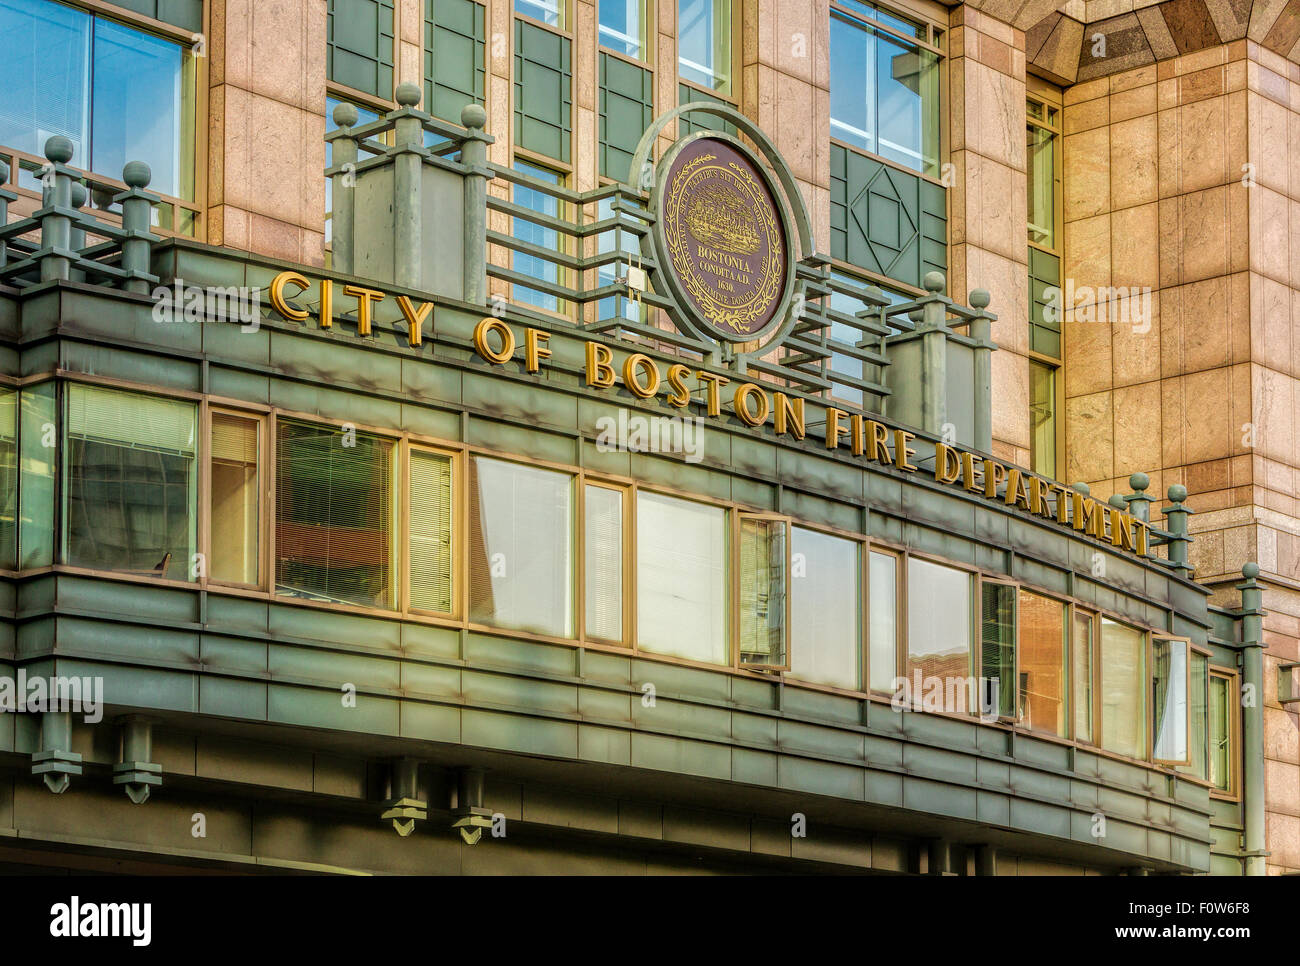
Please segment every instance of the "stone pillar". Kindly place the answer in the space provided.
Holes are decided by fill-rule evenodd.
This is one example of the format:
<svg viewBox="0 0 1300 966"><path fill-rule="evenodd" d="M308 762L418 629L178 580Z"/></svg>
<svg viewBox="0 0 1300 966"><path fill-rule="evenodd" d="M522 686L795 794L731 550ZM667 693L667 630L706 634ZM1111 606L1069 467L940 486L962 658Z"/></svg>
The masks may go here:
<svg viewBox="0 0 1300 966"><path fill-rule="evenodd" d="M324 142L326 91L326 0L210 0L209 70L207 239L210 243L311 265L324 264Z"/></svg>
<svg viewBox="0 0 1300 966"><path fill-rule="evenodd" d="M761 3L732 1L741 7L741 49L733 54L733 70L739 69L741 110L766 132L791 167L810 213L815 246L819 252L830 253L829 0L767 0Z"/></svg>
<svg viewBox="0 0 1300 966"><path fill-rule="evenodd" d="M966 303L973 288L987 288L998 317L992 324L992 339L1000 349L991 356L993 393L992 450L996 456L1029 465L1028 271L1025 154L1025 33L967 5L953 9L949 37L948 140L951 166L940 174L949 183L950 295L957 302Z"/></svg>

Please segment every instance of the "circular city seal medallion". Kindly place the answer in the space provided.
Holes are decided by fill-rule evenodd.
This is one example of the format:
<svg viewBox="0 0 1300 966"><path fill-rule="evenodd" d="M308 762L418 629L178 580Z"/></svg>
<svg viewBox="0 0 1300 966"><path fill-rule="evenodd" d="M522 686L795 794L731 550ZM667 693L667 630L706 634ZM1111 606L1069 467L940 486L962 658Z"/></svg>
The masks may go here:
<svg viewBox="0 0 1300 966"><path fill-rule="evenodd" d="M667 173L660 183L658 214L662 253L680 290L679 296L707 331L725 342L755 341L778 323L788 288L787 242L783 217L764 173L733 142L707 135L687 142L669 161Z"/></svg>

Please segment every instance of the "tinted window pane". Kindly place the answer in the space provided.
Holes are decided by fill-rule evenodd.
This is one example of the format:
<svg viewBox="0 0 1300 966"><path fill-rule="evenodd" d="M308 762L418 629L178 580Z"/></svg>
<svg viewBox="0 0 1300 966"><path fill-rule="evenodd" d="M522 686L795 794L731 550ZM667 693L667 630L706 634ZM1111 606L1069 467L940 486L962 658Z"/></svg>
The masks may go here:
<svg viewBox="0 0 1300 966"><path fill-rule="evenodd" d="M318 601L390 608L395 605L393 534L393 441L333 426L282 421L278 422L276 512L276 585L279 593Z"/></svg>
<svg viewBox="0 0 1300 966"><path fill-rule="evenodd" d="M470 620L477 622L562 637L573 635L573 510L573 480L569 474L504 461L476 458L470 462Z"/></svg>
<svg viewBox="0 0 1300 966"><path fill-rule="evenodd" d="M727 541L726 513L723 509L641 490L637 499L637 624L639 648L713 664L729 664L727 633L726 549Z"/></svg>
<svg viewBox="0 0 1300 966"><path fill-rule="evenodd" d="M677 30L680 77L710 89L728 93L730 89L731 0L679 0Z"/></svg>
<svg viewBox="0 0 1300 966"><path fill-rule="evenodd" d="M17 413L18 391L9 387L0 387L0 568L11 569L15 567L17 551L18 489L17 468Z"/></svg>
<svg viewBox="0 0 1300 966"><path fill-rule="evenodd" d="M140 160L148 163L152 171L150 190L176 196L192 195L188 172L183 170L180 137L183 128L182 49L176 44L96 17L94 31L92 171L119 179L126 161Z"/></svg>
<svg viewBox="0 0 1300 966"><path fill-rule="evenodd" d="M85 167L89 134L89 94L91 17L81 10L43 0L0 0L0 98L0 143L41 157L46 139L60 133L74 143L73 165Z"/></svg>
<svg viewBox="0 0 1300 966"><path fill-rule="evenodd" d="M620 643L623 639L623 492L606 487L587 485L585 489L585 515L584 538L585 566L585 627L587 636Z"/></svg>
<svg viewBox="0 0 1300 966"><path fill-rule="evenodd" d="M513 218L513 237L523 242L551 250L558 250L560 242L559 234L556 230L519 218ZM558 199L554 196L525 185L517 184L513 186L512 200L518 205L547 216L556 217L559 211ZM549 283L559 283L559 273L557 264L531 254L512 252L512 268L516 271ZM513 294L514 301L552 311L559 311L559 301L554 295L516 284ZM515 162L515 170L550 184L559 185L561 177L558 173L523 162Z"/></svg>
<svg viewBox="0 0 1300 966"><path fill-rule="evenodd" d="M1146 753L1145 670L1145 634L1137 629L1102 617L1101 624L1101 745L1107 750L1137 758L1144 758Z"/></svg>
<svg viewBox="0 0 1300 966"><path fill-rule="evenodd" d="M1010 585L985 582L982 586L981 652L982 656L981 709L1004 717L1012 717L1015 704L1015 678L1016 588Z"/></svg>
<svg viewBox="0 0 1300 966"><path fill-rule="evenodd" d="M898 674L897 639L898 561L893 555L871 552L870 556L869 587L870 595L869 656L870 690L893 693Z"/></svg>
<svg viewBox="0 0 1300 966"><path fill-rule="evenodd" d="M599 44L633 57L641 58L644 51L644 27L643 0L599 0L598 12L599 22Z"/></svg>
<svg viewBox="0 0 1300 966"><path fill-rule="evenodd" d="M1161 761L1182 762L1188 758L1188 682L1187 645L1185 641L1154 639L1152 646L1152 676L1153 698L1154 758Z"/></svg>
<svg viewBox="0 0 1300 966"><path fill-rule="evenodd" d="M929 692L931 685L925 678L935 678L954 706L948 707L946 696L944 710L963 711L971 708L969 691L965 686L971 674L972 642L972 581L970 573L911 557L908 562L908 639L906 675L914 686L914 676L919 673L923 688Z"/></svg>
<svg viewBox="0 0 1300 966"><path fill-rule="evenodd" d="M790 674L803 680L856 690L860 682L860 617L861 599L858 555L860 545L855 541L796 527L792 532Z"/></svg>
<svg viewBox="0 0 1300 966"><path fill-rule="evenodd" d="M1018 717L1020 722L1032 729L1063 737L1067 736L1067 670L1065 662L1065 606L1058 601L1021 591L1019 595L1019 635L1018 674L1019 700Z"/></svg>
<svg viewBox="0 0 1300 966"><path fill-rule="evenodd" d="M258 582L258 535L259 523L258 448L259 420L213 412L211 432L211 577L215 580L249 584Z"/></svg>
<svg viewBox="0 0 1300 966"><path fill-rule="evenodd" d="M74 384L68 387L66 454L66 558L69 565L183 580L192 578L191 560L195 551L197 473L195 464L197 407L193 403Z"/></svg>
<svg viewBox="0 0 1300 966"><path fill-rule="evenodd" d="M785 666L786 583L786 523L779 521L742 518L740 526L740 660L744 664Z"/></svg>
<svg viewBox="0 0 1300 966"><path fill-rule="evenodd" d="M1071 649L1074 713L1074 738L1089 742L1093 741L1093 674L1095 643L1095 618L1089 615L1076 612L1074 616Z"/></svg>

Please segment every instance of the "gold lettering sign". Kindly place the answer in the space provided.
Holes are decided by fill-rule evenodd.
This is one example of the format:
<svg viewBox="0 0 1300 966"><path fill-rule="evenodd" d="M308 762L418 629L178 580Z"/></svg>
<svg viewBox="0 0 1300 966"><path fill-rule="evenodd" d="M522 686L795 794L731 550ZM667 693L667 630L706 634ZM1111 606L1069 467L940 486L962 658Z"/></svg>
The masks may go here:
<svg viewBox="0 0 1300 966"><path fill-rule="evenodd" d="M687 143L670 162L660 197L660 228L667 261L684 302L707 331L722 340L740 342L758 339L780 321L778 316L787 287L787 243L779 209L765 178L755 164L731 142L706 136Z"/></svg>

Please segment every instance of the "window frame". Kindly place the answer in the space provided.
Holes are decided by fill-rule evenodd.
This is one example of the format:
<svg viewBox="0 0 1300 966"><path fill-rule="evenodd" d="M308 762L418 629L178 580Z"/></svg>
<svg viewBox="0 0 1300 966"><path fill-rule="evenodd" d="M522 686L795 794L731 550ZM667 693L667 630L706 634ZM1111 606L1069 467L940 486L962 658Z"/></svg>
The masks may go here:
<svg viewBox="0 0 1300 966"><path fill-rule="evenodd" d="M676 84L684 84L698 91L723 100L738 108L740 102L742 65L738 63L738 54L743 54L743 18L742 14L743 0L730 0L730 28L727 32L728 58L729 64L727 92L723 92L686 77L682 76L680 46L675 46L672 68ZM673 15L674 37L680 37L681 0L674 0ZM718 0L709 0L714 4Z"/></svg>
<svg viewBox="0 0 1300 966"><path fill-rule="evenodd" d="M97 0L56 0L62 5L82 11L92 18L99 18L178 45L183 51L182 71L189 70L194 91L191 109L192 130L179 132L178 151L188 145L193 155L193 198L188 200L177 196L163 194L153 187L145 189L159 196L161 204L171 206L172 229L152 224L148 230L159 236L184 238L205 244L208 238L209 164L209 57L193 53L196 38L193 32L122 7L108 5ZM0 186L34 202L33 211L42 205L42 193L19 185L19 171L22 161L39 169L48 164L47 159L0 144L0 157L10 162L10 180ZM121 172L111 175L96 174L88 169L69 165L86 180L111 186L118 193L127 191L127 185L120 180ZM121 213L92 208L93 198L89 198L82 210L111 225L121 228ZM183 210L192 216L193 233L176 231L177 213ZM211 2L203 5L201 38L211 38Z"/></svg>
<svg viewBox="0 0 1300 966"><path fill-rule="evenodd" d="M947 10L942 8L920 10L901 2L880 4L870 0L874 6L903 19L916 21L918 26L925 28L925 38L907 35L890 24L875 19L840 0L830 0L827 11L828 44L832 21L837 15L858 25L858 29L875 30L934 54L937 58L938 126L935 154L937 171L933 174L906 165L830 134L831 143L906 173L947 188L942 176L944 167L948 162L949 135L947 131L950 105L946 38L950 30Z"/></svg>
<svg viewBox="0 0 1300 966"><path fill-rule="evenodd" d="M910 683L912 679L907 672L911 636L910 607L911 591L910 564L913 559L963 573L969 581L970 606L968 612L969 645L966 677L975 681L979 679L982 634L981 621L981 584L984 574L980 568L927 553L905 549L901 555L903 570L897 575L902 588L902 609L899 613L898 628L900 639L898 650L899 670L898 676ZM940 713L966 720L979 715L978 696L967 694L967 703L974 697L974 705L963 712L945 710Z"/></svg>
<svg viewBox="0 0 1300 966"><path fill-rule="evenodd" d="M790 636L791 603L792 517L774 512L737 509L729 515L729 560L728 591L730 598L730 653L733 667L768 674L775 672L789 672L791 665L792 644ZM785 549L782 640L784 655L784 663L767 665L746 663L742 660L741 643L741 590L743 578L740 553L742 524L747 520L784 524L784 545Z"/></svg>
<svg viewBox="0 0 1300 966"><path fill-rule="evenodd" d="M467 569L469 556L461 551L468 545L465 538L468 532L468 467L463 451L406 437L400 440L399 469L400 502L398 550L400 554L398 612L404 615L411 614L460 620L468 612ZM451 610L446 612L413 607L410 602L412 570L410 564L411 534L411 457L413 452L447 457L451 463L451 523L449 537L451 560Z"/></svg>
<svg viewBox="0 0 1300 966"><path fill-rule="evenodd" d="M657 64L657 4L650 0L635 0L639 6L641 19L641 54L637 56L604 44L601 39L600 5L606 0L596 0L596 43L598 52L609 53L643 68L648 68L653 72Z"/></svg>
<svg viewBox="0 0 1300 966"><path fill-rule="evenodd" d="M267 507L271 497L267 469L274 454L267 413L204 400L200 412L200 436L204 443L199 484L199 551L205 562L200 586L259 589L266 584L272 559L269 555L269 532L273 529ZM212 550L212 424L215 414L256 421L258 434L256 450L258 515L257 579L251 583L219 580L211 576Z"/></svg>
<svg viewBox="0 0 1300 966"><path fill-rule="evenodd" d="M1193 646L1189 637L1160 632L1149 632L1148 637L1148 650L1147 661L1150 696L1148 700L1148 722L1149 760L1154 764L1170 768L1191 765L1191 657ZM1155 651L1158 641L1179 642L1184 645L1184 681L1183 692L1185 700L1185 712L1184 729L1186 734L1188 755L1182 760L1157 758L1156 753L1157 737L1155 715L1156 696L1155 689ZM1208 707L1208 681L1207 683L1207 709Z"/></svg>
<svg viewBox="0 0 1300 966"><path fill-rule="evenodd" d="M188 581L140 576L122 571L107 571L67 565L57 556L60 546L56 543L56 557L53 566L30 568L25 573L49 571L88 576L122 582L196 590L214 590L224 595L252 599L286 606L314 608L330 612L382 617L470 632L485 632L511 639L540 641L645 658L671 665L695 667L741 675L772 682L772 670L752 666L739 666L735 658L738 645L738 626L733 615L733 602L729 599L725 611L729 623L727 640L733 660L731 664L712 664L642 650L636 646L634 637L620 644L587 637L585 630L585 572L578 568L586 565L582 531L585 524L585 486L594 485L623 493L625 517L624 552L625 570L623 581L625 623L625 638L634 634L637 604L635 563L636 515L635 495L642 490L701 504L720 510L735 520L728 520L729 534L738 538L740 514L786 520L789 528L788 557L793 553L793 528L797 527L855 541L858 545L860 576L859 604L861 616L859 634L861 687L851 690L802 680L784 669L777 681L806 690L840 694L880 704L890 702L892 695L870 689L871 651L870 622L870 553L879 553L893 559L898 577L895 596L896 617L893 651L895 658L895 677L900 676L908 630L908 601L910 594L907 564L913 558L962 572L971 578L1015 585L1032 593L1068 605L1071 624L1076 614L1086 615L1094 621L1091 680L1093 723L1093 741L1078 738L1074 730L1075 682L1073 671L1074 643L1072 635L1065 643L1068 649L1067 662L1071 672L1068 696L1070 737L1062 737L1003 720L980 723L1008 731L1021 731L1037 739L1080 748L1093 754L1136 765L1155 769L1189 781L1209 784L1190 775L1173 772L1162 763L1153 760L1154 740L1148 736L1147 758L1136 758L1101 747L1102 734L1101 697L1099 685L1103 663L1101 651L1101 621L1103 617L1135 629L1145 636L1147 671L1142 680L1150 682L1151 646L1154 636L1188 641L1189 647L1188 672L1190 676L1190 652L1206 653L1206 647L1189 642L1188 638L1146 626L1132 618L1073 599L1064 599L1060 594L1026 582L986 572L985 568L948 559L936 554L914 551L862 533L846 531L829 525L803 521L797 515L758 510L735 501L682 491L670 486L640 483L635 479L617 474L586 470L580 466L527 457L492 448L405 431L390 430L380 426L356 424L357 431L384 437L400 448L395 453L395 485L402 486L401 505L409 501L409 453L411 448L450 455L453 461L453 492L453 501L459 501L459 510L453 508L453 527L459 527L460 547L466 546L468 502L468 459L477 456L562 472L572 476L576 490L573 538L575 542L573 592L576 636L564 638L505 628L470 623L467 618L468 581L466 576L467 558L454 552L453 589L459 573L459 590L452 589L458 610L457 614L412 611L407 607L409 516L396 516L403 531L394 542L399 587L402 592L397 610L352 604L336 604L285 597L275 593L273 583L275 498L276 490L275 453L268 451L277 434L278 420L282 418L298 422L340 426L341 422L324 418L319 414L280 409L276 407L178 389L165 390L120 379L71 373L60 373L53 381L44 375L2 380L8 386L19 389L51 381L56 385L57 412L61 420L67 384L81 383L141 394L192 402L201 407L198 464L200 473L198 539L199 552L210 553L210 517L205 521L201 518L210 496L204 489L202 478L210 461L210 410L260 420L265 446L259 448L262 508L262 531L264 543L259 555L262 571L261 586L229 585L210 580L206 574L198 581ZM1226 801L1240 801L1241 782L1240 717L1231 710L1239 704L1240 672L1211 663L1207 666L1210 679L1221 678L1227 680L1229 707L1228 715L1229 776L1230 792L1209 786L1211 796ZM976 659L975 642L980 640L979 613L973 605L979 594L978 585L973 582L971 616L972 663ZM55 515L60 516L63 499L62 458L60 454L56 479ZM734 595L738 571L731 559L727 559L727 593ZM1147 682L1143 698L1147 702L1145 732L1150 737L1153 708ZM970 720L975 712L932 711L928 713ZM1017 669L1019 662L1019 630L1017 626ZM60 424L60 442L65 434L65 426ZM787 607L792 596L787 582ZM732 540L728 540L728 553L732 553ZM453 531L453 547L459 535ZM52 526L61 526L56 519Z"/></svg>
<svg viewBox="0 0 1300 966"><path fill-rule="evenodd" d="M575 587L581 600L576 622L577 639L583 643L592 642L635 651L636 594L635 589L636 536L634 486L596 474L589 475L584 472L579 474L577 508L578 535L577 544L577 576ZM620 556L622 567L620 586L621 599L622 637L617 641L589 635L586 626L586 533L587 529L586 500L588 486L620 493L622 520Z"/></svg>
<svg viewBox="0 0 1300 966"><path fill-rule="evenodd" d="M1069 614L1070 628L1068 642L1069 650L1067 663L1071 670L1070 685L1070 740L1080 747L1101 752L1100 733L1101 712L1100 693L1100 632L1102 611L1069 600ZM1086 616L1091 622L1089 673L1089 698L1091 721L1091 734L1089 738L1080 738L1077 733L1074 715L1077 703L1076 679L1074 675L1075 645L1073 635L1074 621L1077 615Z"/></svg>
<svg viewBox="0 0 1300 966"><path fill-rule="evenodd" d="M513 146L509 169L517 174L531 177L530 172L516 170L519 163L549 171L557 176L557 182L551 186L568 192L570 181L576 176L574 167L525 148ZM574 321L575 305L580 313L585 312L585 304L573 302L557 295L555 309L515 300L516 288L530 289L527 284L502 281L508 288L508 301L517 309L567 321ZM555 199L557 212L553 215L537 212L540 216L570 223L569 201L558 195L546 195ZM556 232L556 252L561 255L573 255L573 239L562 229L548 229ZM569 268L558 262L545 262L555 267L556 277L554 283L541 278L537 281L558 286L569 286ZM517 205L514 196L515 190L521 187L535 191L530 185L521 185L513 181L506 181L510 191L505 200ZM506 213L505 217L509 219L508 236L515 241L515 215ZM513 260L519 253L509 246L510 260L509 270L516 271ZM526 219L521 219L525 224L537 227L545 227ZM548 294L540 289L532 289L542 295Z"/></svg>
<svg viewBox="0 0 1300 966"><path fill-rule="evenodd" d="M1241 675L1238 670L1217 666L1211 661L1208 670L1207 688L1211 686L1214 679L1218 677L1226 681L1227 693L1227 740L1229 752L1228 759L1228 789L1221 789L1210 781L1207 768L1207 782L1211 799L1232 802L1241 802L1243 789L1241 735L1241 715L1235 711L1241 707L1240 693ZM1207 720L1207 741L1210 732Z"/></svg>

